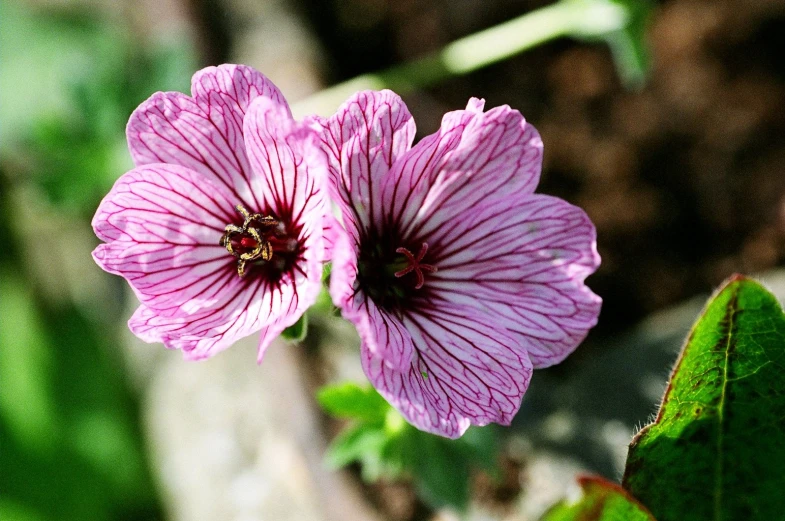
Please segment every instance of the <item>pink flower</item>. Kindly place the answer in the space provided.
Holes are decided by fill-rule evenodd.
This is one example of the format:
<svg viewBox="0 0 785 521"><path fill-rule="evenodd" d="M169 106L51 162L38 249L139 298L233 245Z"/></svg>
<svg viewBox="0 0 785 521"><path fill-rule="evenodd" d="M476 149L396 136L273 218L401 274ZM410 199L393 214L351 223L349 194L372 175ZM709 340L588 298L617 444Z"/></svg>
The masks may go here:
<svg viewBox="0 0 785 521"><path fill-rule="evenodd" d="M333 117L321 121L323 146L330 161L331 195L340 208L346 233L335 245L330 291L336 304L359 331L362 341L362 360L366 374L379 392L417 428L449 437L459 437L471 424L510 423L518 409L534 369L557 364L573 351L596 322L602 301L582 283L599 266L594 226L582 210L552 196L534 194L541 170L542 142L536 130L516 111L504 105L483 113L484 101L472 98L466 109L445 114L440 130L411 147L416 127L403 101L391 91L358 93L344 104Z"/></svg>
<svg viewBox="0 0 785 521"><path fill-rule="evenodd" d="M146 342L163 342L167 347L182 349L187 359L202 359L221 351L240 338L261 330L259 360L270 342L287 327L295 323L318 295L325 251L326 193L323 186L327 165L314 131L293 121L287 103L278 89L260 73L246 66L224 65L199 70L192 78L192 97L178 92L155 93L132 114L127 127L128 144L136 167L121 177L100 205L92 222L96 235L104 241L92 254L103 270L126 277L142 304L128 323L131 330Z"/></svg>

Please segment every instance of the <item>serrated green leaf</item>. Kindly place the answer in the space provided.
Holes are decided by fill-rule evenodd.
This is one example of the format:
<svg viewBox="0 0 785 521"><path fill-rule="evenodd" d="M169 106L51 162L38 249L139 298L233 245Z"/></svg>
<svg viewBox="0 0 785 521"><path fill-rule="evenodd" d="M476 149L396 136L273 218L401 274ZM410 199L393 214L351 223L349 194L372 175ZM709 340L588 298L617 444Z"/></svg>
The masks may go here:
<svg viewBox="0 0 785 521"><path fill-rule="evenodd" d="M308 323L307 314L303 314L297 322L291 326L287 327L281 334L281 337L286 340L292 342L300 342L305 339L308 329Z"/></svg>
<svg viewBox="0 0 785 521"><path fill-rule="evenodd" d="M382 425L391 406L370 386L361 386L355 383L348 382L340 384L327 386L320 389L317 395L317 399L324 410L333 416L356 419L361 421Z"/></svg>
<svg viewBox="0 0 785 521"><path fill-rule="evenodd" d="M626 491L616 484L599 477L591 476L578 477L583 494L580 500L574 504L562 502L554 506L542 517L540 521L656 521L652 514Z"/></svg>
<svg viewBox="0 0 785 521"><path fill-rule="evenodd" d="M736 520L752 521L781 519L785 510L785 360L785 316L776 298L755 281L736 275L726 283L710 301L693 329L677 363L657 419L638 434L631 443L623 484L628 490L650 508L659 521Z"/></svg>

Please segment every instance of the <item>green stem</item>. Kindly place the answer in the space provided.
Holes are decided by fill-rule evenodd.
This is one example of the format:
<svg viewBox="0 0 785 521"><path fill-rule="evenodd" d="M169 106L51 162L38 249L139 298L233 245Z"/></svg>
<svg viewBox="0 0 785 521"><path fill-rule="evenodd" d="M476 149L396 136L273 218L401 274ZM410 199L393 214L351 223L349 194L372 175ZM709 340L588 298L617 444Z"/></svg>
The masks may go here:
<svg viewBox="0 0 785 521"><path fill-rule="evenodd" d="M326 89L293 105L292 109L296 117L312 114L329 115L345 100L354 93L361 90L391 89L400 94L407 94L417 89L429 86L451 77L466 74L547 42L564 36L587 37L600 37L624 28L629 20L626 9L610 0L562 0L557 3L531 12L509 21L452 42L439 51L411 62L395 66L380 72L364 74Z"/></svg>

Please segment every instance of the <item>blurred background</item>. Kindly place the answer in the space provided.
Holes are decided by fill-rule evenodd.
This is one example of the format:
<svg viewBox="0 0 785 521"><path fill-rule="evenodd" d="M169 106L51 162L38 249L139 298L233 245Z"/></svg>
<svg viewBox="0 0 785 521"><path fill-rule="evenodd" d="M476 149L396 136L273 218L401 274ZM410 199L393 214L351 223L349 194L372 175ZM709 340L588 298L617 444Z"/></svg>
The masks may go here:
<svg viewBox="0 0 785 521"><path fill-rule="evenodd" d="M208 361L187 364L178 353L136 341L124 326L136 303L123 280L101 272L89 256L97 241L89 225L96 207L116 179L131 167L123 130L132 110L156 90L188 91L192 72L204 66L226 62L247 63L267 74L293 103L333 84L433 53L452 41L551 4L539 0L0 0L0 452L0 517L4 520L377 520L454 519L462 506L467 519L533 520L571 490L576 472L591 471L616 480L622 470L630 435L654 413L677 349L709 292L735 271L760 275L782 298L785 278L777 269L785 259L785 0L673 0L642 4L650 13L633 37L651 53L645 83L633 87L620 50L603 40L557 39L478 71L413 90L404 97L418 125L418 139L436 130L444 112L463 107L471 95L519 109L542 133L546 159L540 190L584 207L596 225L603 265L587 282L605 301L599 324L581 348L562 365L536 373L512 429L472 429L461 452L422 437L417 446L426 465L368 482L367 462L337 472L322 462L326 446L346 425L321 412L313 395L322 384L347 380L362 381L354 329L326 312L313 315L309 336L302 345L279 343L257 367L254 338ZM450 470L460 468L468 489L466 498L451 497ZM476 470L467 459L492 461L491 470Z"/></svg>

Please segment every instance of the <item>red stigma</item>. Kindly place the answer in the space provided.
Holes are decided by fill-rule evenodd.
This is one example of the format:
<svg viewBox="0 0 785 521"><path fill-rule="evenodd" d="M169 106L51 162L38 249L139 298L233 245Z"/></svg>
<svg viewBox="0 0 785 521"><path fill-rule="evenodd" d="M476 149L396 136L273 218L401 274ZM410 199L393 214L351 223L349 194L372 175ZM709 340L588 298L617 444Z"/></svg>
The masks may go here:
<svg viewBox="0 0 785 521"><path fill-rule="evenodd" d="M428 243L423 243L419 252L416 257L407 248L401 247L397 248L395 252L402 254L407 258L409 265L404 269L394 273L394 276L398 278L402 277L411 272L414 272L417 278L415 289L420 289L424 286L425 278L423 272L435 273L437 270L436 266L429 264L422 264L421 262L428 250Z"/></svg>

